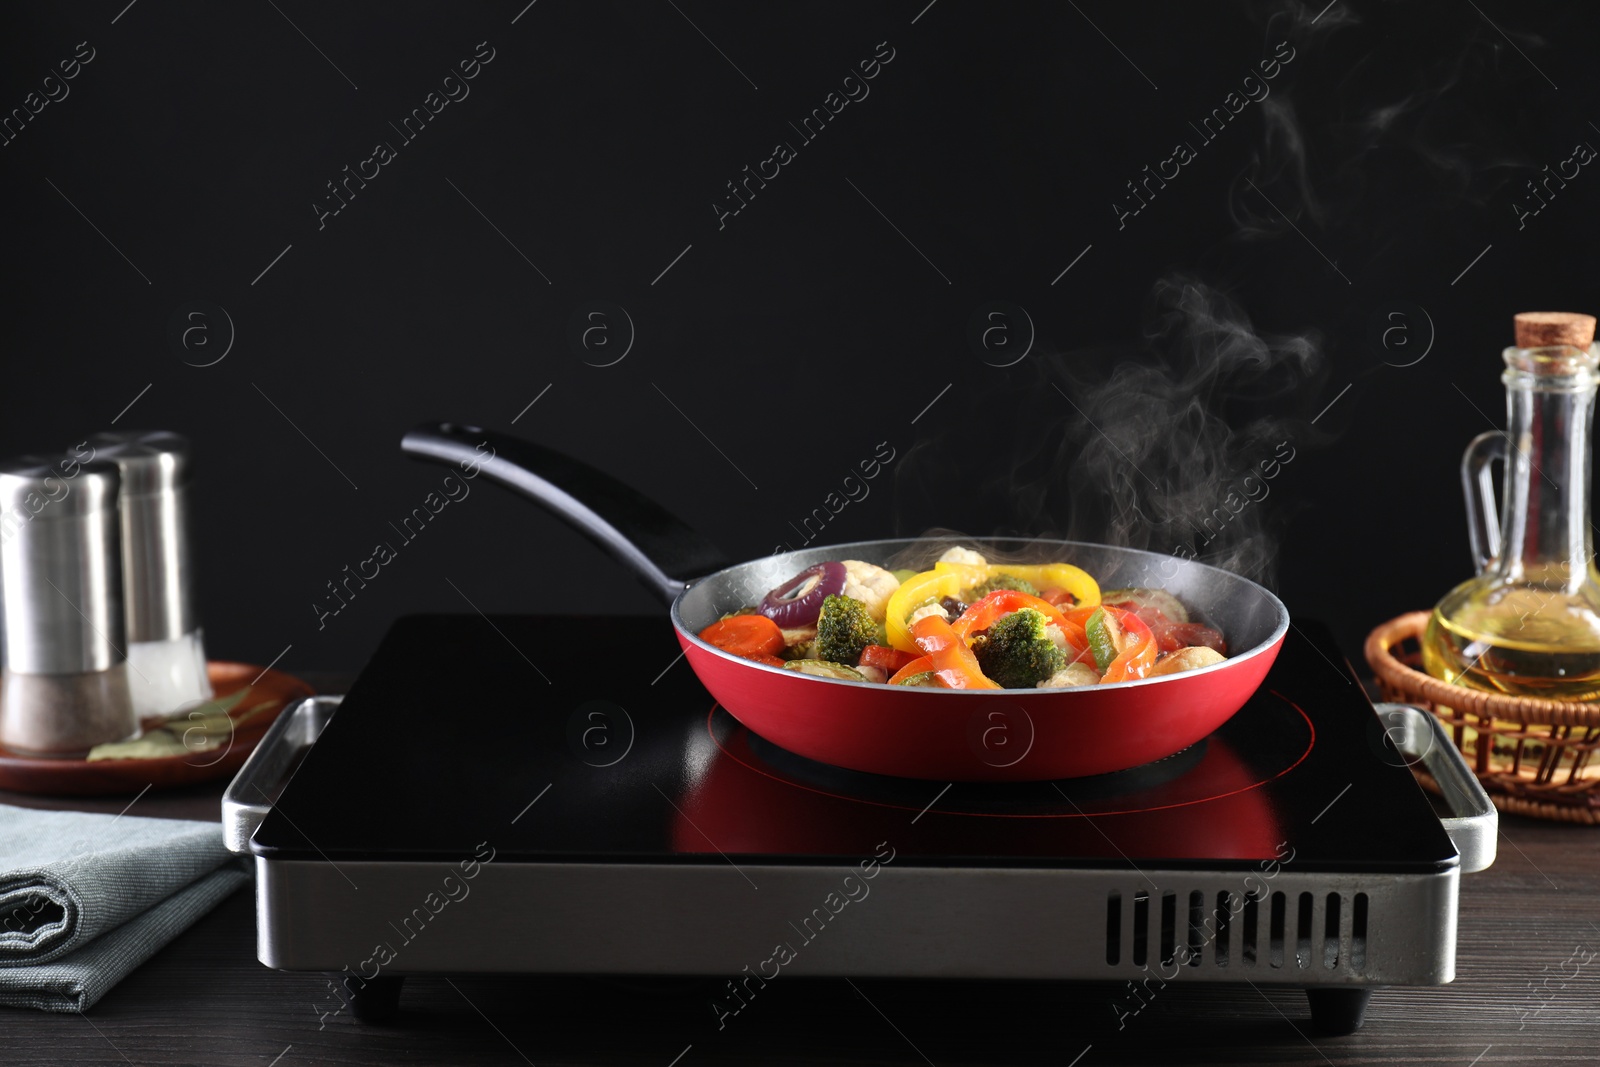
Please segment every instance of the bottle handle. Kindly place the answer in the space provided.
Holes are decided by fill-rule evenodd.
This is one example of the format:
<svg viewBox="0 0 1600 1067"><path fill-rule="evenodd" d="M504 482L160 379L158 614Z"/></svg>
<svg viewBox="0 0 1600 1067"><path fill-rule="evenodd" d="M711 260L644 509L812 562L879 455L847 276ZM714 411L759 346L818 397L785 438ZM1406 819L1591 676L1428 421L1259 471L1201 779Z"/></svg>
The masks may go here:
<svg viewBox="0 0 1600 1067"><path fill-rule="evenodd" d="M1490 431L1475 437L1465 449L1461 463L1461 476L1467 514L1469 538L1477 573L1482 574L1492 566L1501 549L1501 532L1491 466L1497 460L1504 463L1507 457L1507 435L1502 431Z"/></svg>

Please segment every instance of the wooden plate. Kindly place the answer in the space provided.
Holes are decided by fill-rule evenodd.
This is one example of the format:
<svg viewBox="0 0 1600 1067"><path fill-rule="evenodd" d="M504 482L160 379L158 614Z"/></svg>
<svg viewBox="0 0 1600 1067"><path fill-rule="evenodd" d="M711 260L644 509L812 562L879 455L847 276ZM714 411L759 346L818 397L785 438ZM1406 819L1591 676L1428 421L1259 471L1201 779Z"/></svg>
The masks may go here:
<svg viewBox="0 0 1600 1067"><path fill-rule="evenodd" d="M221 748L151 759L97 760L46 758L22 755L0 746L0 789L47 795L98 795L139 792L147 788L168 788L213 780L233 774L239 768L275 718L289 705L314 694L310 685L288 674L243 663L212 661L208 663L208 674L216 697L224 697L253 684L250 704L271 700L276 706L268 707L241 725ZM145 727L160 721L147 718Z"/></svg>

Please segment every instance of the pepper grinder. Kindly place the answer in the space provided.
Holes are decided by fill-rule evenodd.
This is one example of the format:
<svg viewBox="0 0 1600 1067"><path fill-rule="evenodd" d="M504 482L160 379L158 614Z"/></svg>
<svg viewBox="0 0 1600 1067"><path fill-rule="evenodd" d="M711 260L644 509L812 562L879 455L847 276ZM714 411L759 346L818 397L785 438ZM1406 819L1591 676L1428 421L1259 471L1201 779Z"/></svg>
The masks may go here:
<svg viewBox="0 0 1600 1067"><path fill-rule="evenodd" d="M78 757L97 744L126 740L138 733L125 664L120 532L117 505L120 477L116 464L67 458L28 456L0 465L0 573L6 641L0 684L0 745L30 755Z"/></svg>
<svg viewBox="0 0 1600 1067"><path fill-rule="evenodd" d="M134 713L140 717L167 714L212 697L193 591L188 506L191 454L188 439L172 432L101 433L88 439L96 459L116 463L122 477L119 497L124 609Z"/></svg>

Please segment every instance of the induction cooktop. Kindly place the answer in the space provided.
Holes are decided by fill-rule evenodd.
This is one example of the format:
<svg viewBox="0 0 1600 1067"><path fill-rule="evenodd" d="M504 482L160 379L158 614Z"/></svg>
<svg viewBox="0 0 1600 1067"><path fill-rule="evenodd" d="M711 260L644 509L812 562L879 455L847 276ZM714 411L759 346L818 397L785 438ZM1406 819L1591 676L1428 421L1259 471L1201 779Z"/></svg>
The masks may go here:
<svg viewBox="0 0 1600 1067"><path fill-rule="evenodd" d="M763 975L771 968L808 975L1116 979L1159 971L1164 980L1248 981L1308 986L1317 1023L1329 1031L1354 1029L1371 985L1446 983L1453 975L1458 875L1492 861L1492 809L1425 713L1372 705L1322 626L1297 622L1264 685L1236 716L1204 741L1160 762L1095 778L995 785L888 778L819 764L772 745L717 708L683 661L670 626L657 617L416 616L398 621L342 703L309 703L285 718L229 793L260 789L274 752L316 739L247 844L258 868L259 957L271 967L336 972L358 1013L383 1011L406 974L496 972ZM1408 768L1422 760L1471 817L1452 820L1455 843Z"/></svg>

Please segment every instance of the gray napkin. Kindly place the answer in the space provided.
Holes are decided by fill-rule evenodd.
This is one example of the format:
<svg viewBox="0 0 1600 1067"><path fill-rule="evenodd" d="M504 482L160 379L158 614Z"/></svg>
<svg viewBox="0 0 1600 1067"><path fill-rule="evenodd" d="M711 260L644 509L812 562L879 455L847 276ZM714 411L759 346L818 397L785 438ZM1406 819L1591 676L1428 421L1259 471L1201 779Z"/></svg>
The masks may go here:
<svg viewBox="0 0 1600 1067"><path fill-rule="evenodd" d="M0 805L0 1003L56 1011L82 1011L93 1005L108 989L249 878L223 847L220 824L21 808Z"/></svg>

